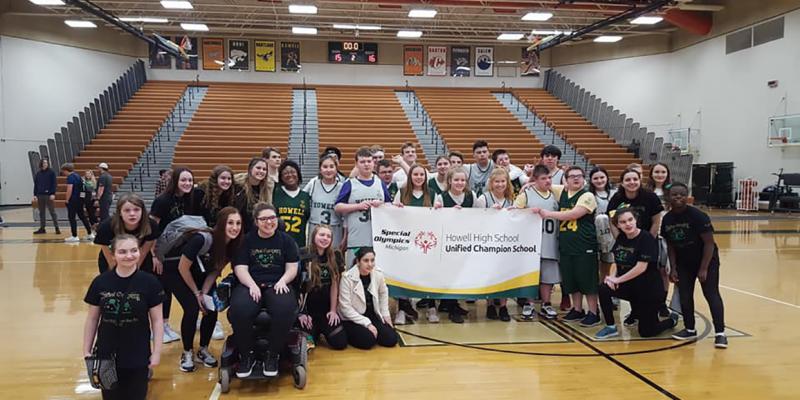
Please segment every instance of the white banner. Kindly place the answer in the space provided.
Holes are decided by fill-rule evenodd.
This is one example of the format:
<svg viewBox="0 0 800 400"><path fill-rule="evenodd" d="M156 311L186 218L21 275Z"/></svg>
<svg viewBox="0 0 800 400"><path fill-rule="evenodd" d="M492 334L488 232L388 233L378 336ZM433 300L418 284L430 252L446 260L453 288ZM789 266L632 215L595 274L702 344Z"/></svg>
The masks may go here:
<svg viewBox="0 0 800 400"><path fill-rule="evenodd" d="M392 296L422 298L533 297L537 294L539 280L542 221L538 215L526 210L466 209L432 209L420 207L401 208L385 206L372 209L373 246L376 252L376 264L383 269Z"/></svg>
<svg viewBox="0 0 800 400"><path fill-rule="evenodd" d="M493 55L493 47L475 47L475 76L486 76L490 77L493 76L493 66L494 62Z"/></svg>
<svg viewBox="0 0 800 400"><path fill-rule="evenodd" d="M447 58L447 47L443 46L428 46L428 62L427 75L432 76L446 76L448 67Z"/></svg>

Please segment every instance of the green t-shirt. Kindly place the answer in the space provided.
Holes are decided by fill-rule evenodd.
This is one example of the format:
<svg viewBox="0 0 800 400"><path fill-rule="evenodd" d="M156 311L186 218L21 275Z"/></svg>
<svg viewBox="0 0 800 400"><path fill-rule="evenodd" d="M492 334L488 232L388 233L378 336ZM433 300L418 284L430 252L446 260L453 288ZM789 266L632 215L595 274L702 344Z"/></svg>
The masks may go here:
<svg viewBox="0 0 800 400"><path fill-rule="evenodd" d="M306 245L306 226L310 217L310 196L308 193L301 191L294 197L290 196L283 187L278 187L273 194L273 204L278 210L277 216L285 222L285 230L292 238L296 242L298 247L302 247Z"/></svg>

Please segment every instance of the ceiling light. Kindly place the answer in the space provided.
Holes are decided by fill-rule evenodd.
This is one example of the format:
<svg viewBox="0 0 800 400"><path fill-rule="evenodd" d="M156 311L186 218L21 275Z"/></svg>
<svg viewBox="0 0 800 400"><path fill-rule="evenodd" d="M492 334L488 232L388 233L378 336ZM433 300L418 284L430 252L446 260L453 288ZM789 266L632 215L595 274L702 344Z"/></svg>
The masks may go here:
<svg viewBox="0 0 800 400"><path fill-rule="evenodd" d="M553 14L552 13L544 12L530 12L526 14L521 18L524 21L546 21L552 18Z"/></svg>
<svg viewBox="0 0 800 400"><path fill-rule="evenodd" d="M65 3L61 0L28 0L32 3L38 5L47 6L51 6L64 5Z"/></svg>
<svg viewBox="0 0 800 400"><path fill-rule="evenodd" d="M364 25L342 24L333 24L333 29L348 30L381 30L381 26L377 25Z"/></svg>
<svg viewBox="0 0 800 400"><path fill-rule="evenodd" d="M96 24L90 21L76 20L65 20L64 23L69 26L73 28L97 28Z"/></svg>
<svg viewBox="0 0 800 400"><path fill-rule="evenodd" d="M202 23L181 23L180 25L184 30L189 31L209 31L209 29L207 25Z"/></svg>
<svg viewBox="0 0 800 400"><path fill-rule="evenodd" d="M556 35L563 34L568 35L572 33L572 31L549 30L533 30L532 29L531 34L536 35Z"/></svg>
<svg viewBox="0 0 800 400"><path fill-rule="evenodd" d="M415 18L433 18L437 15L437 10L433 9L411 9L408 14L408 17Z"/></svg>
<svg viewBox="0 0 800 400"><path fill-rule="evenodd" d="M594 39L594 42L603 43L613 43L622 40L622 36L599 36Z"/></svg>
<svg viewBox="0 0 800 400"><path fill-rule="evenodd" d="M397 32L397 37L406 38L418 38L422 36L423 32L421 31L414 31L402 30Z"/></svg>
<svg viewBox="0 0 800 400"><path fill-rule="evenodd" d="M192 5L189 1L181 0L162 0L160 3L164 8L169 9L193 9Z"/></svg>
<svg viewBox="0 0 800 400"><path fill-rule="evenodd" d="M656 24L662 21L664 17L656 16L641 16L639 17L634 19L630 21L632 23L630 24L651 25Z"/></svg>
<svg viewBox="0 0 800 400"><path fill-rule="evenodd" d="M307 35L316 35L317 33L317 28L311 27L292 27L292 31L294 34Z"/></svg>
<svg viewBox="0 0 800 400"><path fill-rule="evenodd" d="M164 18L146 17L122 17L118 20L125 22L132 22L153 23L169 23L168 19Z"/></svg>
<svg viewBox="0 0 800 400"><path fill-rule="evenodd" d="M317 7L313 5L303 5L293 4L289 6L289 12L293 14L317 14Z"/></svg>
<svg viewBox="0 0 800 400"><path fill-rule="evenodd" d="M497 38L497 40L508 41L514 41L522 39L525 35L521 33L501 33Z"/></svg>

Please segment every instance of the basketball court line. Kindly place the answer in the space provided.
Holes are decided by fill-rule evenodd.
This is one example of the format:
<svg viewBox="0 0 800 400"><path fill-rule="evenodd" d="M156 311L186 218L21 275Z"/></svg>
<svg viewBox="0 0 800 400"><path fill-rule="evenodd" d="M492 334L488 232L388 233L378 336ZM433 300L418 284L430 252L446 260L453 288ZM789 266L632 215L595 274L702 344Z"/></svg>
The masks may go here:
<svg viewBox="0 0 800 400"><path fill-rule="evenodd" d="M796 309L800 309L800 305L798 305L786 302L757 294L743 290L735 288L720 284L719 287L722 288L743 294L748 295L764 300L770 301L779 304L791 307Z"/></svg>

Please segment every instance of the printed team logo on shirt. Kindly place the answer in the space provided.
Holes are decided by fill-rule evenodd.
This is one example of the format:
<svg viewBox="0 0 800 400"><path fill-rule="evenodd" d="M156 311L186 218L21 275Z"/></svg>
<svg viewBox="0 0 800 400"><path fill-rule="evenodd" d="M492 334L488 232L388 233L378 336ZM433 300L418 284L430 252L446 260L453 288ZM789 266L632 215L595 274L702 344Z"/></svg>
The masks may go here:
<svg viewBox="0 0 800 400"><path fill-rule="evenodd" d="M280 250L274 249L252 249L251 252L252 256L257 260L261 267L265 268L269 268L273 266L277 257L280 253Z"/></svg>
<svg viewBox="0 0 800 400"><path fill-rule="evenodd" d="M421 232L416 235L414 243L418 247L422 250L424 254L429 254L427 253L438 245L438 239L433 232Z"/></svg>

